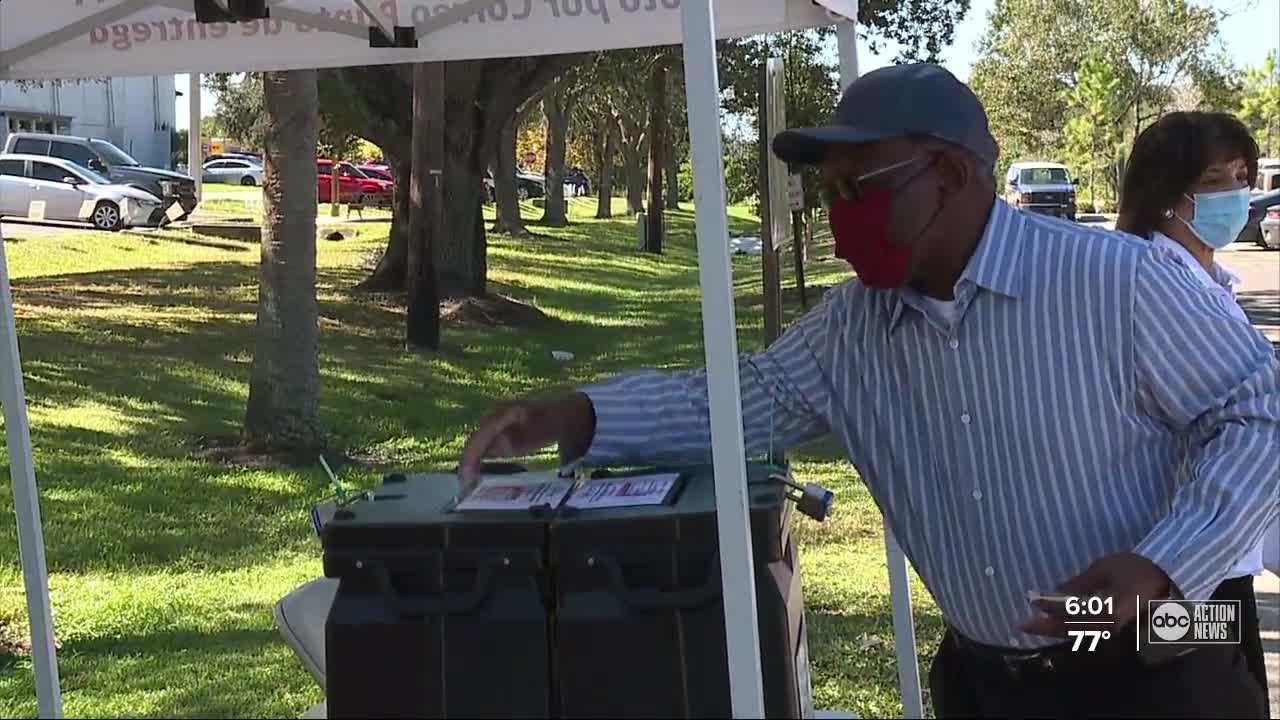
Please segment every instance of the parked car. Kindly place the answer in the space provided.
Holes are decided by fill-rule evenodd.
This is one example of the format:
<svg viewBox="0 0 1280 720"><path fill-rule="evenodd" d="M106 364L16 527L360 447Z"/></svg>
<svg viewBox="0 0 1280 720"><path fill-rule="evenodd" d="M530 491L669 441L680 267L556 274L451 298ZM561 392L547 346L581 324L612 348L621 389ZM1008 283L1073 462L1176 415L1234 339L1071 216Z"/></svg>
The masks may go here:
<svg viewBox="0 0 1280 720"><path fill-rule="evenodd" d="M1011 165L1006 176L1005 199L1010 205L1033 212L1059 217L1075 221L1077 210L1075 185L1079 182L1072 178L1068 168L1060 163L1037 162L1017 162Z"/></svg>
<svg viewBox="0 0 1280 720"><path fill-rule="evenodd" d="M115 183L108 178L76 163L64 159L38 155L0 154L0 216L72 222L90 222L98 229L112 231L127 227L160 224L165 216L165 204L160 198L135 186ZM32 218L33 203L44 203L42 216Z"/></svg>
<svg viewBox="0 0 1280 720"><path fill-rule="evenodd" d="M369 177L349 162L339 162L339 202L378 207L392 207L394 200L394 182L387 181ZM320 203L332 202L332 174L333 160L317 159L317 179L318 199Z"/></svg>
<svg viewBox="0 0 1280 720"><path fill-rule="evenodd" d="M164 169L143 166L122 150L108 141L95 138L25 132L16 132L8 136L4 150L6 154L23 154L61 158L93 171L114 183L130 185L164 200L166 208L177 202L183 212L176 219L184 218L196 207L195 184L192 177Z"/></svg>
<svg viewBox="0 0 1280 720"><path fill-rule="evenodd" d="M543 197L545 193L545 179L541 176L523 171L516 170L516 189L517 199L522 202L530 199ZM487 171L481 182L485 189L488 202L496 202L496 188L491 170Z"/></svg>
<svg viewBox="0 0 1280 720"><path fill-rule="evenodd" d="M225 158L204 163L202 171L202 182L207 183L217 183L236 184L244 186L262 185L264 171L263 166L247 159L229 158Z"/></svg>
<svg viewBox="0 0 1280 720"><path fill-rule="evenodd" d="M391 168L385 165L371 164L362 164L357 166L360 171L367 176L373 179L383 180L394 184L395 180Z"/></svg>
<svg viewBox="0 0 1280 720"><path fill-rule="evenodd" d="M1253 194L1257 195L1276 191L1280 191L1280 161L1269 159L1261 159L1258 164L1258 170L1256 180L1253 189Z"/></svg>
<svg viewBox="0 0 1280 720"><path fill-rule="evenodd" d="M262 166L263 160L261 155L249 153L230 153L215 154L204 157L203 160L206 163L217 160L230 159L247 160Z"/></svg>
<svg viewBox="0 0 1280 720"><path fill-rule="evenodd" d="M1264 249L1273 250L1280 250L1280 205L1273 205L1267 209L1266 214L1260 224L1260 231L1258 235L1258 242Z"/></svg>
<svg viewBox="0 0 1280 720"><path fill-rule="evenodd" d="M1264 193L1254 194L1250 199L1248 220L1245 226L1238 235L1235 242L1241 242L1263 244L1263 239L1260 224L1267 214L1268 208L1275 205L1280 205L1280 190L1276 190Z"/></svg>

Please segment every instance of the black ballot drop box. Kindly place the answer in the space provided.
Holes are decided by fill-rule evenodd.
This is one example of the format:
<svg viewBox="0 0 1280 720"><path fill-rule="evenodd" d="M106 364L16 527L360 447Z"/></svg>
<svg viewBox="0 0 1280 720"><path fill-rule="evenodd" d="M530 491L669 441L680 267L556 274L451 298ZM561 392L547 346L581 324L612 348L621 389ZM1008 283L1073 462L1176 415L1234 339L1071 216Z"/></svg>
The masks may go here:
<svg viewBox="0 0 1280 720"><path fill-rule="evenodd" d="M666 503L655 506L521 511L455 512L450 507L457 483L448 475L391 476L367 498L343 508L324 529L325 575L341 581L326 627L328 717L627 717L730 717L731 711L713 475L707 466L631 473L680 472L676 488ZM790 534L791 503L774 467L749 463L749 499L766 716L792 719L811 712L806 633L797 552Z"/></svg>
<svg viewBox="0 0 1280 720"><path fill-rule="evenodd" d="M392 718L546 717L550 714L549 635L545 559L546 519L534 514L448 512L458 484L447 476L392 476L366 498L345 506L327 523L322 534L325 576L339 579L339 587L325 627L327 705L329 718Z"/></svg>

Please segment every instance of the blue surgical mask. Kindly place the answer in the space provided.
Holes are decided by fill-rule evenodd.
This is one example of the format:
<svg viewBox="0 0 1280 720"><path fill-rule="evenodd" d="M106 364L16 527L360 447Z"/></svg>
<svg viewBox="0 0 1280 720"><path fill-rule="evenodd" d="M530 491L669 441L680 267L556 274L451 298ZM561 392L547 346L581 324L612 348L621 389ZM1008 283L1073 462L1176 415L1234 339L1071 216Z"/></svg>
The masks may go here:
<svg viewBox="0 0 1280 720"><path fill-rule="evenodd" d="M1215 249L1222 249L1235 240L1248 221L1250 192L1248 188L1208 193L1197 193L1193 196L1188 195L1194 206L1194 216L1190 222L1180 219L1203 243Z"/></svg>

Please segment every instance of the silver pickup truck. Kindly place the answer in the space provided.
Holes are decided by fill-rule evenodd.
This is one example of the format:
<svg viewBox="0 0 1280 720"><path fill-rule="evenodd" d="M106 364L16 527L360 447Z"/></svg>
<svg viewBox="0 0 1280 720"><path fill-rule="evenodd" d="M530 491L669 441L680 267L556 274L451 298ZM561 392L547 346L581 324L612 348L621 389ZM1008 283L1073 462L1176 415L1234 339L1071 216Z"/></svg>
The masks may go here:
<svg viewBox="0 0 1280 720"><path fill-rule="evenodd" d="M1073 178L1065 165L1047 162L1016 162L1007 170L1005 186L1005 199L1012 206L1030 211L1075 221L1077 212L1076 197L1076 185L1078 181Z"/></svg>

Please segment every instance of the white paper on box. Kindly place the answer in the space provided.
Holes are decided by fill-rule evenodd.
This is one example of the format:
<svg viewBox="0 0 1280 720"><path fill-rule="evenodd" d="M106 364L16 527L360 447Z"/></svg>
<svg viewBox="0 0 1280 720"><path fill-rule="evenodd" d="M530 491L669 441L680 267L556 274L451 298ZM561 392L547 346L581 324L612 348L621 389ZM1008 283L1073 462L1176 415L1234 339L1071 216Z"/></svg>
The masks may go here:
<svg viewBox="0 0 1280 720"><path fill-rule="evenodd" d="M663 503L669 496L679 476L678 473L661 474L614 478L600 478L589 481L571 496L566 506L578 509L586 509L658 505Z"/></svg>
<svg viewBox="0 0 1280 720"><path fill-rule="evenodd" d="M516 475L490 476L484 477L474 490L454 507L457 511L498 510L527 510L534 507L547 505L558 507L572 488L575 481L571 478L561 478L553 471L545 473L523 473Z"/></svg>

